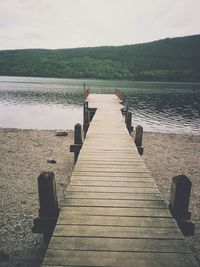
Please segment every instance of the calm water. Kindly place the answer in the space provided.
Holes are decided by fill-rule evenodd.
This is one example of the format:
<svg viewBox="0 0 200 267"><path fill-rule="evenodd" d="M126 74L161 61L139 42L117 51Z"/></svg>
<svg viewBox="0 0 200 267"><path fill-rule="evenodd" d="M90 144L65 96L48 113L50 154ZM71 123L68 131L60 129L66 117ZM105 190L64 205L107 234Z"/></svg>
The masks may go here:
<svg viewBox="0 0 200 267"><path fill-rule="evenodd" d="M100 93L112 93L115 88L119 89L123 92L127 102L133 114L133 121L134 125L140 124L144 127L145 131L152 131L178 133L185 133L200 134L200 84L162 83L115 81L85 80L44 78L9 77L0 76L0 127L8 127L34 129L72 129L77 122L82 122L83 82L86 86L91 88L93 92Z"/></svg>

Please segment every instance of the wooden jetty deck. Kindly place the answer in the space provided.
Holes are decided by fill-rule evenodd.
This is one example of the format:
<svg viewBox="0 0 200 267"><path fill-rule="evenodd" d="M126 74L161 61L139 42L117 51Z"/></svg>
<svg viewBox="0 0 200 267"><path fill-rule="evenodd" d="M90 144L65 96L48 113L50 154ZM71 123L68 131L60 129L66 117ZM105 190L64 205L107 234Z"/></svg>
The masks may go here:
<svg viewBox="0 0 200 267"><path fill-rule="evenodd" d="M90 107L98 108L91 123L85 140L76 163L61 211L42 266L121 266L186 267L198 266L197 262L186 245L182 234L167 207L156 185L138 152L136 147L125 126L121 111L122 107L117 96L113 95L100 95L90 94L87 99Z"/></svg>

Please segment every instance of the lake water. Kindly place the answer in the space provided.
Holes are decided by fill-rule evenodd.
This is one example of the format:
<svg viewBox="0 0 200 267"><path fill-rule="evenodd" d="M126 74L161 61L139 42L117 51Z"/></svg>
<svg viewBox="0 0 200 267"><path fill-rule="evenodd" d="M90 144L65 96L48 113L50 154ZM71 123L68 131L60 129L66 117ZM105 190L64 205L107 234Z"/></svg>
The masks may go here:
<svg viewBox="0 0 200 267"><path fill-rule="evenodd" d="M0 76L0 127L6 127L28 129L72 129L77 122L82 123L83 83L86 83L86 87L90 87L93 93L112 93L116 87L122 91L133 114L133 125L139 124L143 126L145 131L196 134L200 134L200 84L172 83L159 83L141 82L119 81L89 80L42 78L14 77L8 77Z"/></svg>

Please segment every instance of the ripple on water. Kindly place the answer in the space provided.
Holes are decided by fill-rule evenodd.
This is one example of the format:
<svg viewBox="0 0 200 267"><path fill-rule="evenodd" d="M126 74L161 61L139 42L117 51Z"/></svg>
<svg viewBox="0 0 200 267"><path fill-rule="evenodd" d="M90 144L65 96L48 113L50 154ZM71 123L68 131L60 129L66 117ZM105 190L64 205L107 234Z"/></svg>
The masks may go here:
<svg viewBox="0 0 200 267"><path fill-rule="evenodd" d="M42 78L12 77L0 77L0 127L32 128L43 129L72 129L75 123L82 121L83 83L86 83L86 87L92 87L96 93L112 93L116 87L120 88L123 93L133 115L133 125L141 124L145 131L200 134L200 84L168 83L158 83L117 81L87 80L64 79Z"/></svg>

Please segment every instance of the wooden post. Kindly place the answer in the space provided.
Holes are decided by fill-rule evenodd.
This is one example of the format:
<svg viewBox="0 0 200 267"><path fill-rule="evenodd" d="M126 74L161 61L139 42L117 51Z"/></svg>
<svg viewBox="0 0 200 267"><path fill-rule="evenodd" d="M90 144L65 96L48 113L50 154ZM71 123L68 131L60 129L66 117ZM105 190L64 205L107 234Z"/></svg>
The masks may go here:
<svg viewBox="0 0 200 267"><path fill-rule="evenodd" d="M120 90L116 89L115 90L115 95L122 101L119 103L123 104L123 96Z"/></svg>
<svg viewBox="0 0 200 267"><path fill-rule="evenodd" d="M80 124L76 124L74 128L74 145L71 145L70 148L70 152L74 152L74 163L75 165L78 158L80 151L82 147L83 142L82 141L82 131L81 126Z"/></svg>
<svg viewBox="0 0 200 267"><path fill-rule="evenodd" d="M127 119L129 110L129 108L128 104L126 104L125 109L125 123L127 123Z"/></svg>
<svg viewBox="0 0 200 267"><path fill-rule="evenodd" d="M40 203L39 216L44 217L57 217L58 215L58 204L56 192L55 176L53 172L43 172L39 175L38 180L39 202Z"/></svg>
<svg viewBox="0 0 200 267"><path fill-rule="evenodd" d="M84 101L83 114L83 125L85 122L85 112L88 111L88 102L86 101Z"/></svg>
<svg viewBox="0 0 200 267"><path fill-rule="evenodd" d="M143 127L139 125L138 125L135 130L135 139L134 141L140 155L143 155L143 150L144 150L142 146L143 129Z"/></svg>
<svg viewBox="0 0 200 267"><path fill-rule="evenodd" d="M176 220L181 230L184 235L194 235L194 223L190 221L191 216L191 212L189 212L189 204L191 189L192 184L188 177L184 175L180 175L172 178L172 181L170 195L169 208L172 214Z"/></svg>
<svg viewBox="0 0 200 267"><path fill-rule="evenodd" d="M89 111L85 111L84 118L84 123L83 127L84 133L84 137L85 139L90 123L90 112Z"/></svg>
<svg viewBox="0 0 200 267"><path fill-rule="evenodd" d="M38 177L38 181L39 203L40 206L39 211L39 217L35 219L34 220L34 224L32 228L33 233L43 233L45 242L49 242L51 236L54 230L57 220L59 213L58 203L57 199L56 190L55 176L53 172L42 172Z"/></svg>
<svg viewBox="0 0 200 267"><path fill-rule="evenodd" d="M90 89L86 89L85 91L84 89L84 99L86 99L90 93Z"/></svg>
<svg viewBox="0 0 200 267"><path fill-rule="evenodd" d="M82 133L81 124L76 124L74 128L74 144L78 144L82 145L83 144L82 139Z"/></svg>
<svg viewBox="0 0 200 267"><path fill-rule="evenodd" d="M132 131L133 131L132 122L132 113L130 112L128 112L126 122L126 126L129 132L130 135Z"/></svg>
<svg viewBox="0 0 200 267"><path fill-rule="evenodd" d="M88 110L88 101L84 101L84 112Z"/></svg>

